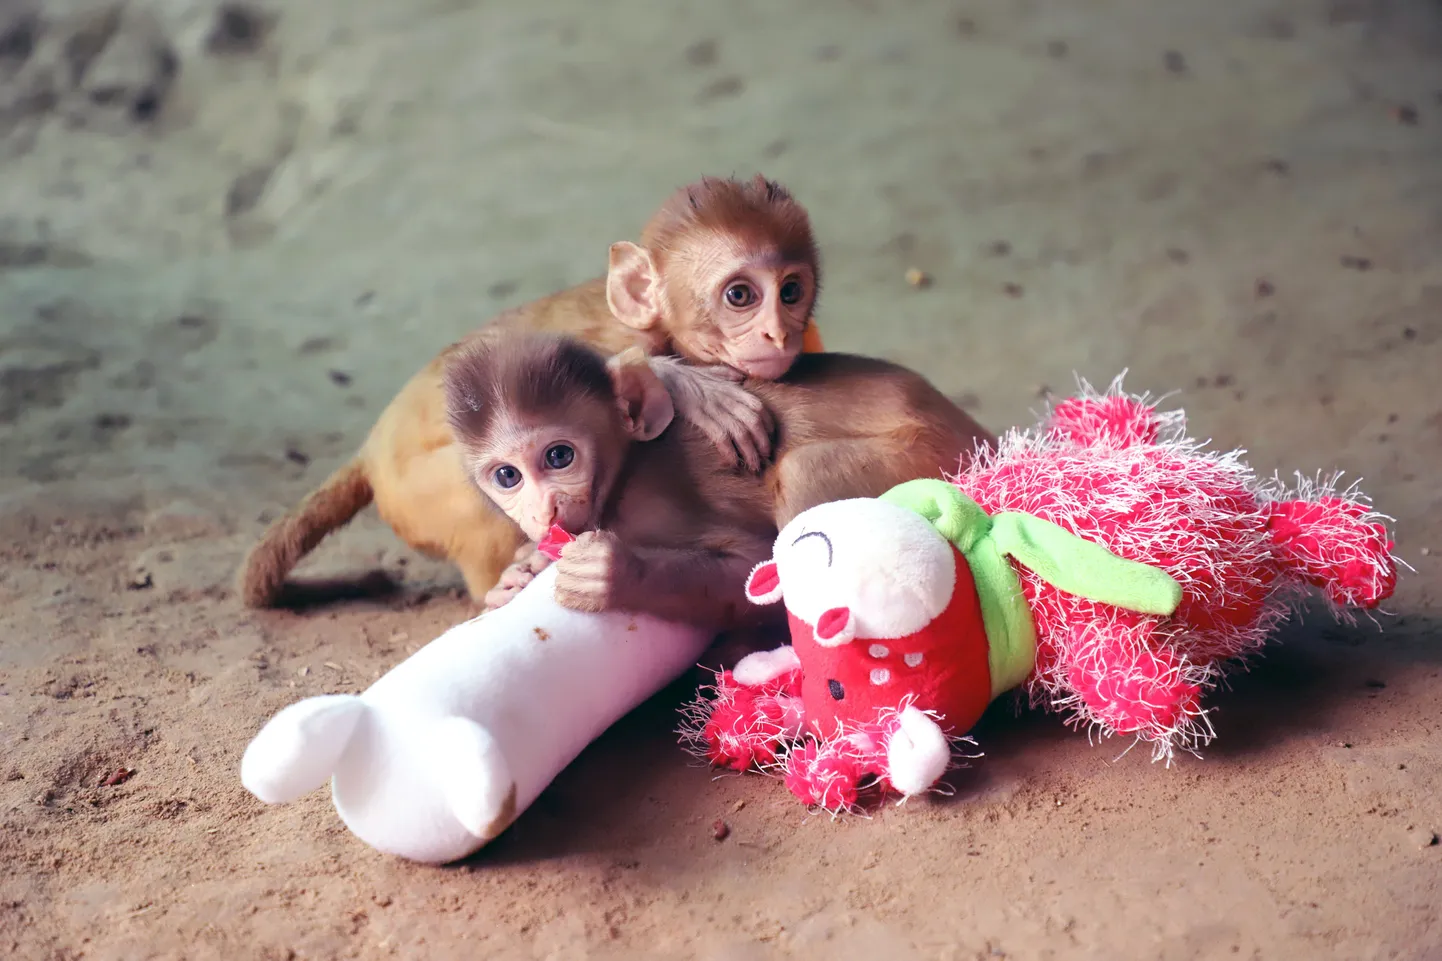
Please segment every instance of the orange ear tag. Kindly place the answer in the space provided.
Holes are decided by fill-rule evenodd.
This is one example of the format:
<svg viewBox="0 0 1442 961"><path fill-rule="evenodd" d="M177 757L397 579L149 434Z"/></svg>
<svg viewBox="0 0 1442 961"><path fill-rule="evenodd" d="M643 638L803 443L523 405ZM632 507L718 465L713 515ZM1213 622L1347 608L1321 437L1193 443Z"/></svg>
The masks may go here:
<svg viewBox="0 0 1442 961"><path fill-rule="evenodd" d="M802 353L820 353L825 351L816 321L812 319L804 330Z"/></svg>

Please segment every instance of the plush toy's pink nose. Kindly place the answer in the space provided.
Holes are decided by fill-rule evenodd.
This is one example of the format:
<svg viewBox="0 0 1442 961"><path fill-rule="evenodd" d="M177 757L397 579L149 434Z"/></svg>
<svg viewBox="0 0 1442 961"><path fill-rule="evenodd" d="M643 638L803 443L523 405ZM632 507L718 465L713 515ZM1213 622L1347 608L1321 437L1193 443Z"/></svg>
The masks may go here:
<svg viewBox="0 0 1442 961"><path fill-rule="evenodd" d="M852 628L850 610L846 607L837 607L825 611L818 620L815 630L815 635L819 643L828 644L837 644L844 643L850 640L854 632Z"/></svg>

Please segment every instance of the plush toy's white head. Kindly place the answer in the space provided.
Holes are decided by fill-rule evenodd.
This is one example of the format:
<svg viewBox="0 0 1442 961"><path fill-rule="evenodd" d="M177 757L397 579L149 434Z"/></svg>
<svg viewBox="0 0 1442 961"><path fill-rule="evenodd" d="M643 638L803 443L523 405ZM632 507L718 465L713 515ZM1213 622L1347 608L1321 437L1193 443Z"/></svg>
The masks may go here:
<svg viewBox="0 0 1442 961"><path fill-rule="evenodd" d="M818 643L833 647L857 638L894 639L918 632L946 609L956 585L955 555L950 544L927 520L915 512L878 499L864 498L830 502L800 513L780 531L773 550L773 559L758 566L747 581L747 596L755 604L769 604L784 597L788 611L813 627Z"/></svg>

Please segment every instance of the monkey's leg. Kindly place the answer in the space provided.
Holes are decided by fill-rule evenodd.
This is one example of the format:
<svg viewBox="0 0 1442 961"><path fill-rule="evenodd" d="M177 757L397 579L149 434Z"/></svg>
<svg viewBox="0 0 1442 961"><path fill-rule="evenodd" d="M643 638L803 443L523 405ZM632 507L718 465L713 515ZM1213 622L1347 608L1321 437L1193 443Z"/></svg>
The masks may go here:
<svg viewBox="0 0 1442 961"><path fill-rule="evenodd" d="M511 562L526 538L507 517L489 506L465 475L454 447L448 445L405 460L402 469L389 474L384 487L377 485L376 504L383 519L412 547L431 556L444 557L459 566L472 600L480 604Z"/></svg>

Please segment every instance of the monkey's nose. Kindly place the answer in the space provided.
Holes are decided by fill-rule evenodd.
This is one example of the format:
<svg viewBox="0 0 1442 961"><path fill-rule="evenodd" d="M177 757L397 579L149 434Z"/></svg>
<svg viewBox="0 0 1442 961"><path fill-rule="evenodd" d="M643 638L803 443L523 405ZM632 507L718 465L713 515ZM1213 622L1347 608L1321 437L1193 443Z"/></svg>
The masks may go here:
<svg viewBox="0 0 1442 961"><path fill-rule="evenodd" d="M784 349L789 336L789 332L778 316L766 316L762 322L762 330L765 340L778 349Z"/></svg>

